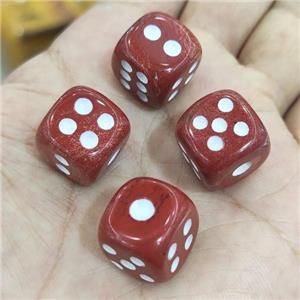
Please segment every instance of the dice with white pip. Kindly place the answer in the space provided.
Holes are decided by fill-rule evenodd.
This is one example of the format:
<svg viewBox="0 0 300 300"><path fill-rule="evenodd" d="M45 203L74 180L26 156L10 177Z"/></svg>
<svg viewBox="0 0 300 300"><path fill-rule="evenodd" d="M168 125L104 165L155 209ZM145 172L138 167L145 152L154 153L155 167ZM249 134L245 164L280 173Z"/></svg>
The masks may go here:
<svg viewBox="0 0 300 300"><path fill-rule="evenodd" d="M123 185L112 198L101 219L99 230L99 240L101 249L113 265L130 275L138 279L153 283L165 281L173 277L181 268L189 255L194 243L198 231L199 219L196 207L187 195L174 186L156 179L142 177L133 179Z"/></svg>
<svg viewBox="0 0 300 300"><path fill-rule="evenodd" d="M90 88L81 86L76 86L64 93L52 107L42 121L37 131L36 138L36 144L44 160L50 165L70 179L83 185L89 185L112 163L126 142L128 138L130 130L130 124L125 114L111 101L106 97L98 92Z"/></svg>
<svg viewBox="0 0 300 300"><path fill-rule="evenodd" d="M220 189L230 185L244 178L253 172L264 162L268 155L270 150L270 140L266 129L256 113L241 95L231 90L221 90L208 95L196 102L182 115L177 124L176 133L178 143L185 158L199 179L211 190Z"/></svg>
<svg viewBox="0 0 300 300"><path fill-rule="evenodd" d="M118 43L114 51L112 59L112 64L115 75L125 89L129 91L136 99L153 107L159 107L175 99L184 86L189 83L195 72L199 64L202 53L201 47L197 39L191 31L173 17L161 12L153 12L145 15L129 28Z"/></svg>

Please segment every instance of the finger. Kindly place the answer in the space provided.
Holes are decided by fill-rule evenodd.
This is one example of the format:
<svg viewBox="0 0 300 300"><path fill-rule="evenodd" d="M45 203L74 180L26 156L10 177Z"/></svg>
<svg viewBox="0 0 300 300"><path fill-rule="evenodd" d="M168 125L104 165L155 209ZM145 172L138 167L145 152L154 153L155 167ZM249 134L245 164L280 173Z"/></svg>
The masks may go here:
<svg viewBox="0 0 300 300"><path fill-rule="evenodd" d="M60 60L69 63L65 67L72 70L72 77L78 79L83 83L87 81L96 83L95 78L98 82L103 79L95 77L96 74L107 72L111 75L105 77L111 81L106 83L112 84L112 74L110 63L111 57L115 46L120 38L133 23L143 15L156 9L159 4L159 9L174 16L178 15L184 3L180 2L158 2L145 3L111 2L104 4L100 4L76 22L58 38L51 48L51 52L56 52L58 48L60 52ZM72 51L73 46L79 48L78 51Z"/></svg>
<svg viewBox="0 0 300 300"><path fill-rule="evenodd" d="M281 114L284 114L299 93L299 14L299 7L297 3L285 2L277 2L268 13L261 23L251 35L241 52L239 59L244 64L252 67L264 73L273 81L276 93L274 96L274 102Z"/></svg>
<svg viewBox="0 0 300 300"><path fill-rule="evenodd" d="M215 38L210 34L200 29L190 28L202 43L203 56L199 67L194 76L190 82L179 95L177 99L171 103L166 108L172 121L175 123L184 111L199 99L208 94L215 91L225 89L232 89L243 95L246 99L256 111L266 111L278 112L270 97L272 94L272 86L270 86L268 78L263 74L253 69L243 67Z"/></svg>
<svg viewBox="0 0 300 300"><path fill-rule="evenodd" d="M300 96L291 107L285 116L285 121L290 131L299 144L300 144L300 122L299 118L300 114Z"/></svg>
<svg viewBox="0 0 300 300"><path fill-rule="evenodd" d="M132 102L125 100L126 93L113 76L110 62L114 47L126 30L139 18L144 14L158 8L165 12L175 16L179 15L184 2L170 2L132 3L110 2L98 4L68 27L53 43L49 50L34 58L20 67L7 78L5 87L6 98L10 100L10 106L5 108L7 115L13 112L23 117L35 128L47 108L53 104L53 99L57 99L65 90L75 85L85 85L95 88L115 101L119 106L122 101L130 106L126 112L132 112ZM26 102L26 109L34 111L34 116L28 120L27 114L23 114L24 106L20 105L19 98ZM16 126L21 126L22 122L18 122Z"/></svg>
<svg viewBox="0 0 300 300"><path fill-rule="evenodd" d="M60 78L61 86L69 85L74 83L87 84L99 83L102 80L94 75L106 72L110 74L110 60L115 45L127 29L139 18L144 14L157 9L158 5L160 10L174 16L178 16L184 4L184 1L170 2L162 2L154 1L150 3L137 2L139 3L103 2L94 6L91 10L78 19L59 36L54 42L47 53L45 54L50 57L43 57L42 62L50 58L49 64L58 69L65 78ZM28 75L27 69L30 69L32 63L36 67L35 58L23 65L8 77L6 83L23 82L24 78L27 84L32 82ZM44 76L34 79L38 82L44 80ZM51 91L56 88L52 86ZM45 74L42 70L40 74Z"/></svg>
<svg viewBox="0 0 300 300"><path fill-rule="evenodd" d="M222 3L218 2L188 2L188 3L180 19L189 27L203 30L208 32L214 36L218 40L233 54L237 54L239 50L250 33L268 9L270 7L271 1L263 1L260 3L253 3L247 2L243 3L239 2L226 2Z"/></svg>

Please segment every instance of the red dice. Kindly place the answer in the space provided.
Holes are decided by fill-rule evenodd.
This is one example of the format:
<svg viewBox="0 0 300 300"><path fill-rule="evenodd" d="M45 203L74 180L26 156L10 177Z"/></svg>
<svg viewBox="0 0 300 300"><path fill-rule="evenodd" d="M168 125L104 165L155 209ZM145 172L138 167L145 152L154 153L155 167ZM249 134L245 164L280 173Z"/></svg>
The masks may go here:
<svg viewBox="0 0 300 300"><path fill-rule="evenodd" d="M208 95L198 101L187 110L181 117L177 124L176 133L177 139L184 156L189 163L199 179L211 190L223 188L232 184L240 180L250 174L262 164L268 156L270 149L270 143L268 134L263 124L255 112L240 94L230 90L222 90Z"/></svg>
<svg viewBox="0 0 300 300"><path fill-rule="evenodd" d="M192 247L198 231L199 218L196 208L190 199L182 192L177 188L167 183L151 178L135 178L123 185L116 193L106 209L102 217L99 228L99 238L100 246L107 257L115 266L134 277L151 283L164 281L170 278L179 271L189 254Z"/></svg>
<svg viewBox="0 0 300 300"><path fill-rule="evenodd" d="M201 56L201 47L196 37L182 24L176 19L164 13L155 12L147 14L141 18L133 25L128 30L119 41L114 51L112 62L113 69L116 76L125 89L139 100L154 107L159 107L165 103L172 101L191 79L200 62Z"/></svg>
<svg viewBox="0 0 300 300"><path fill-rule="evenodd" d="M72 180L84 185L92 183L96 178L105 168L111 164L116 157L128 138L130 130L130 125L128 120L124 113L113 103L107 98L96 91L86 87L78 86L70 89L56 102L44 118L39 126L36 137L36 142L43 158L52 166Z"/></svg>

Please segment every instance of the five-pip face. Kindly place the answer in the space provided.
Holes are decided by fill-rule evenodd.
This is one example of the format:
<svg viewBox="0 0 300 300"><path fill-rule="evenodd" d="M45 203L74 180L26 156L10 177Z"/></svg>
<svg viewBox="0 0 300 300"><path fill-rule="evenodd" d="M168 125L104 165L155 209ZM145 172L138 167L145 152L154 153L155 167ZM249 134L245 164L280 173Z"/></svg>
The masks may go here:
<svg viewBox="0 0 300 300"><path fill-rule="evenodd" d="M268 134L263 124L255 112L242 96L235 92L230 90L222 90L208 95L198 101L187 110L182 116L178 122L176 132L178 142L184 156L189 163L199 179L210 189L220 189L236 182L248 175L258 168L266 159L270 150L270 143Z"/></svg>

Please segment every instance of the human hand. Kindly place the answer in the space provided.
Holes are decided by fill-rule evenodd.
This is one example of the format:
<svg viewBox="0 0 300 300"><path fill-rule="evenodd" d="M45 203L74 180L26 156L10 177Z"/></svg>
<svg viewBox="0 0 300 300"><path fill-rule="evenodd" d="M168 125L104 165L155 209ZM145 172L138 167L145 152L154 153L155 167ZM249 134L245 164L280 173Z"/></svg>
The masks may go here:
<svg viewBox="0 0 300 300"><path fill-rule="evenodd" d="M48 50L25 64L10 75L3 86L3 202L3 298L98 298L102 299L129 298L175 298L179 299L222 298L232 299L267 298L298 298L298 272L298 191L299 179L298 158L299 148L286 126L282 118L299 94L299 76L296 4L276 3L271 7L269 2L253 3L230 3L184 2L142 3L114 3L100 3L69 27ZM200 231L191 254L181 271L169 282L156 285L140 282L113 268L101 253L97 241L97 226L101 215L115 191L128 180L138 176L149 176L164 180L179 187L193 200L200 213ZM210 92L225 88L236 90L248 100L262 119L270 134L272 149L269 158L255 173L230 188L216 192L208 192L199 182L182 158L174 137L175 124L181 114L194 102ZM104 176L88 188L79 186L69 181L42 162L34 144L35 132L43 116L64 91L75 85L85 85L100 91L122 108L131 121L132 131L126 147ZM203 59L191 83L176 100L159 110L150 109L134 100L126 93L113 76L110 61L114 46L129 26L142 15L152 10L160 10L179 17L198 38L203 48Z"/></svg>

